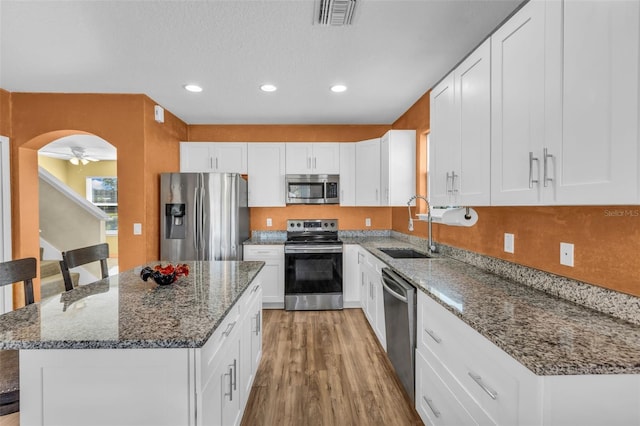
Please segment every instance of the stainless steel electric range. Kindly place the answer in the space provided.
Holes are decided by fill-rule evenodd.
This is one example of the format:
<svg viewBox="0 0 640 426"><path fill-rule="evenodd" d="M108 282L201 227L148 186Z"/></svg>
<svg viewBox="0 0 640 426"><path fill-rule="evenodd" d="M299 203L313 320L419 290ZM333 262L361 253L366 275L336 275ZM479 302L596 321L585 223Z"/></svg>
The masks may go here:
<svg viewBox="0 0 640 426"><path fill-rule="evenodd" d="M338 238L338 219L297 219L287 221L287 239L285 243L285 310L334 310L343 308L343 298L342 259L343 243Z"/></svg>

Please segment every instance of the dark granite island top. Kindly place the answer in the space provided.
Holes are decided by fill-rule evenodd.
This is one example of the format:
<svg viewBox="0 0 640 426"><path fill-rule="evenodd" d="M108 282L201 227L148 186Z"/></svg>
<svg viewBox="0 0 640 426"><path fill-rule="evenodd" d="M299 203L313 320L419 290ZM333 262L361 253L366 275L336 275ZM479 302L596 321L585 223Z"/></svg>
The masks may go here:
<svg viewBox="0 0 640 426"><path fill-rule="evenodd" d="M91 284L80 286L73 290L0 316L0 349L97 349L158 348L199 348L204 344L263 267L264 262L252 261L205 261L201 262L186 262L190 267L190 274L167 286L160 286L151 280L144 282L140 277L140 266ZM161 262L150 262L146 265L154 265Z"/></svg>

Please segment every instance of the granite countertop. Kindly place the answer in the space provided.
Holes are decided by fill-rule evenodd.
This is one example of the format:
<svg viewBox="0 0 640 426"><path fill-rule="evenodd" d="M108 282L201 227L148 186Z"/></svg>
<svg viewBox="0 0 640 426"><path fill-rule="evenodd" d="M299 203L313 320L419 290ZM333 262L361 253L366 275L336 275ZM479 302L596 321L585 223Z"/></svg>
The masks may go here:
<svg viewBox="0 0 640 426"><path fill-rule="evenodd" d="M140 277L141 266L91 284L80 286L73 290L0 316L0 349L83 349L106 348L196 348L203 345L263 267L264 262L252 261L206 261L202 262L186 262L190 267L190 274L167 286L160 286L151 280L144 282ZM154 265L160 262L151 262L147 265Z"/></svg>
<svg viewBox="0 0 640 426"><path fill-rule="evenodd" d="M387 247L417 247L408 242L389 237L369 238L343 238L345 243L359 244L387 264L422 291L431 297L534 373L538 375L633 374L640 374L640 326L567 301L530 287L509 280L457 260L443 256L430 259L393 259L377 249Z"/></svg>

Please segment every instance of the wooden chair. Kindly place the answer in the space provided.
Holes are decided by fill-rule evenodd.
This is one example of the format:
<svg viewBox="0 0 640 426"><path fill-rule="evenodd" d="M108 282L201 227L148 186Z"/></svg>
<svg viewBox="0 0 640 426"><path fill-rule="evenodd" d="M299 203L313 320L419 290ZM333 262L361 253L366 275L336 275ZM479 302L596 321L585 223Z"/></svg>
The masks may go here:
<svg viewBox="0 0 640 426"><path fill-rule="evenodd" d="M69 269L89 263L99 261L101 266L101 270L102 278L108 278L108 269L107 260L109 256L108 243L102 243L97 245L71 250L62 253L63 260L60 263L60 267L65 284L65 290L68 291L74 289Z"/></svg>
<svg viewBox="0 0 640 426"><path fill-rule="evenodd" d="M0 365L1 369L0 380L0 416L13 413L19 410L19 354L18 350L0 350ZM25 304L28 305L34 303L33 280L37 274L37 262L35 258L24 258L0 263L0 287L22 281L24 284Z"/></svg>

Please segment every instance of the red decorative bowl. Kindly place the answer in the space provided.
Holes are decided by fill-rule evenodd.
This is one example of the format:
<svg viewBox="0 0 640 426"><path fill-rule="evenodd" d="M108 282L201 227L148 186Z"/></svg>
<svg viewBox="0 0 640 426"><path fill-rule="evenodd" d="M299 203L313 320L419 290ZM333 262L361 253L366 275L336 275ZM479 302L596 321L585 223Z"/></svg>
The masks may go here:
<svg viewBox="0 0 640 426"><path fill-rule="evenodd" d="M189 266L186 264L175 264L177 265L167 264L165 267L159 264L152 267L146 266L141 270L140 275L143 280L146 281L151 277L158 285L168 285L176 281L181 276L188 276L189 272Z"/></svg>

